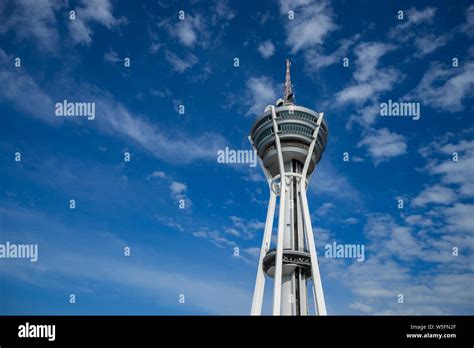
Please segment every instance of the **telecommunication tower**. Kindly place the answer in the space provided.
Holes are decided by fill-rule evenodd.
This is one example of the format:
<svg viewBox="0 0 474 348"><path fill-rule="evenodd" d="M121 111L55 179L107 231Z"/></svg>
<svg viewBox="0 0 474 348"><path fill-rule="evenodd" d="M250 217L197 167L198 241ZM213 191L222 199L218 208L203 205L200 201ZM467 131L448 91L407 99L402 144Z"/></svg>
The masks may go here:
<svg viewBox="0 0 474 348"><path fill-rule="evenodd" d="M254 123L249 136L250 141L258 156L260 165L264 173L270 189L270 196L259 261L251 311L252 315L261 315L266 276L274 279L273 302L273 315L308 315L308 281L311 281L316 314L327 315L306 192L310 178L325 149L328 137L328 129L322 114L301 106L296 105L290 73L291 62L287 60L283 99L279 99L276 104L267 106L263 114ZM279 209L276 248L270 249L275 211L278 199Z"/></svg>

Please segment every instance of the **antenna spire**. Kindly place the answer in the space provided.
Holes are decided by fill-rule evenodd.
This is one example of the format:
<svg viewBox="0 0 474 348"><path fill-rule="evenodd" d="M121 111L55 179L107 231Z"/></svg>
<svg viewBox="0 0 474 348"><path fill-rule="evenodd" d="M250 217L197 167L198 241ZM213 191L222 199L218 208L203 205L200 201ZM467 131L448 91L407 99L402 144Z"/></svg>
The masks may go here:
<svg viewBox="0 0 474 348"><path fill-rule="evenodd" d="M290 69L291 63L289 59L287 59L286 62L286 75L284 89L284 104L294 104L295 100L293 92L293 88L291 82Z"/></svg>

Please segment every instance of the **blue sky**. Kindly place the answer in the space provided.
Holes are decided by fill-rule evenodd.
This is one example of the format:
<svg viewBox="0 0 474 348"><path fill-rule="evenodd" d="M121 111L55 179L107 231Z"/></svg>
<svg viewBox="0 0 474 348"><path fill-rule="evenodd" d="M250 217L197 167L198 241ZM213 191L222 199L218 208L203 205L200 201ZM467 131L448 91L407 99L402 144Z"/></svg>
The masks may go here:
<svg viewBox="0 0 474 348"><path fill-rule="evenodd" d="M324 112L330 131L326 151L312 178L309 196L328 314L474 314L473 211L474 136L472 95L474 83L474 5L469 1L325 1L179 1L1 1L0 5L0 242L38 244L39 260L0 259L0 314L249 314L269 192L259 166L216 163L218 149L251 149L246 135L263 108L282 96L285 58L290 58L297 104ZM365 261L324 258L324 246L331 242L365 245ZM96 119L55 117L55 104L64 101L96 103ZM420 117L380 117L380 104L390 101L420 103ZM76 209L69 209L70 198L76 200ZM264 309L269 314L270 290ZM21 162L15 162L15 152L21 152ZM76 304L69 303L70 294L76 295ZM126 151L132 156L129 162L123 160ZM15 58L21 58L21 67L15 67ZM130 58L130 67L124 67L124 58ZM185 294L185 303L179 303L179 294ZM70 20L70 11L75 10L76 20ZM234 256L234 247L239 247L240 256ZM181 104L186 113L177 112ZM350 161L342 160L346 151ZM131 256L123 255L127 246ZM179 20L181 9L186 18Z"/></svg>

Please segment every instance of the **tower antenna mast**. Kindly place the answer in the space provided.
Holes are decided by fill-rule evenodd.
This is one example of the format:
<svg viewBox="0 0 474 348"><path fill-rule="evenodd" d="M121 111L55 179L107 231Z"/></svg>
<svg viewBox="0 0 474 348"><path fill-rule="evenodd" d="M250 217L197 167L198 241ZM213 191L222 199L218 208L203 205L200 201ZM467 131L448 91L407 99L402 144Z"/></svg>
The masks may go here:
<svg viewBox="0 0 474 348"><path fill-rule="evenodd" d="M291 62L288 58L286 61L286 74L284 88L284 104L286 105L295 103L295 100L293 92L293 87L291 82L291 78L290 71Z"/></svg>

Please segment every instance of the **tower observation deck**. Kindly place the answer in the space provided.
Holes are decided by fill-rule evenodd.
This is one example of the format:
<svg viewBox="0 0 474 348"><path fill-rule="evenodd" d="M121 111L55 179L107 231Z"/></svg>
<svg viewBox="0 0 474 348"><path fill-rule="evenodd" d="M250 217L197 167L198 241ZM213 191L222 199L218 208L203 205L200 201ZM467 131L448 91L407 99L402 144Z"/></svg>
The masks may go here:
<svg viewBox="0 0 474 348"><path fill-rule="evenodd" d="M249 139L258 155L260 164L265 175L270 189L270 197L262 244L251 312L252 316L261 314L265 282L265 275L274 279L273 315L308 315L308 282L311 282L316 314L327 315L309 211L306 192L311 175L319 162L325 149L328 137L328 129L322 114L296 104L291 82L290 69L291 63L287 59L284 92L284 98L277 101L275 105L267 106L263 114L256 120L251 129ZM277 241L275 248L270 248L275 208L279 196L279 207Z"/></svg>

